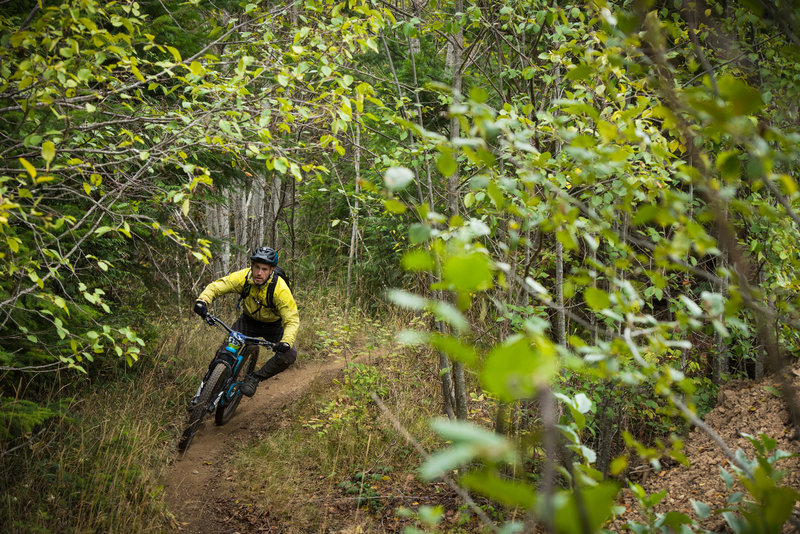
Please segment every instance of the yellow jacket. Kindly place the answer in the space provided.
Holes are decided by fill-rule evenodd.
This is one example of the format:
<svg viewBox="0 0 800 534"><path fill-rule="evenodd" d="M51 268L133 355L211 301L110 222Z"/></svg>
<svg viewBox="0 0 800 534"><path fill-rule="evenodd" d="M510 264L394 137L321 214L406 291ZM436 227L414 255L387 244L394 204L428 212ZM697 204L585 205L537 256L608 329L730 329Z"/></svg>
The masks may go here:
<svg viewBox="0 0 800 534"><path fill-rule="evenodd" d="M209 284L200 295L198 299L210 304L217 297L230 293L241 294L246 280L249 284L249 295L242 300L242 311L248 316L256 320L264 322L274 322L280 320L284 329L281 341L293 346L299 325L299 314L297 306L291 291L283 278L279 276L273 297L273 301L277 310L269 307L267 303L267 289L273 278L277 276L274 272L267 281L259 287L255 284L250 274L250 269L246 268L223 277Z"/></svg>

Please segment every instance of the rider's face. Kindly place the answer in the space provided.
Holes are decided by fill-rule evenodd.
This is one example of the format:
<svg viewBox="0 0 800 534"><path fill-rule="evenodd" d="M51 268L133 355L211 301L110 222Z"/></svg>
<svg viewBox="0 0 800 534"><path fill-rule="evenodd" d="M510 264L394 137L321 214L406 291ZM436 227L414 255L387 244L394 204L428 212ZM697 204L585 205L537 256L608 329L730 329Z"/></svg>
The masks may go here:
<svg viewBox="0 0 800 534"><path fill-rule="evenodd" d="M252 262L252 276L254 281L256 285L263 285L272 273L275 267L266 264L257 262Z"/></svg>

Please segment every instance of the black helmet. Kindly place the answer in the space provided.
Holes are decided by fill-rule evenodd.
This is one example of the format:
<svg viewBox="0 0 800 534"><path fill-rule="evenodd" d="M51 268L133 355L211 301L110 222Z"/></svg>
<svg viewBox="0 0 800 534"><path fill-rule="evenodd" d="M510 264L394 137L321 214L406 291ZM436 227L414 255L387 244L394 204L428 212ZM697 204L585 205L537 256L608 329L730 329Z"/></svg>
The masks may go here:
<svg viewBox="0 0 800 534"><path fill-rule="evenodd" d="M250 256L250 260L264 263L274 266L278 264L278 253L273 249L269 247L260 247L256 248L252 255Z"/></svg>

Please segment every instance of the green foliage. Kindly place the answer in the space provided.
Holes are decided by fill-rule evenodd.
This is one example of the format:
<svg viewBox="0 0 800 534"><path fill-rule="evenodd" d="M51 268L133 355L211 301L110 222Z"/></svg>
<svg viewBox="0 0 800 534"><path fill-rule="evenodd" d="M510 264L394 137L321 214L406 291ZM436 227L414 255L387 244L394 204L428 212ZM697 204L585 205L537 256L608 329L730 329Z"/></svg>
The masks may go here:
<svg viewBox="0 0 800 534"><path fill-rule="evenodd" d="M560 422L561 444L572 456L556 468L567 488L538 503L527 480L502 490L492 469L504 461L517 465L516 445L502 437L490 443L478 430L442 437L453 442L422 466L427 478L471 467L472 488L502 502L501 494L518 496L504 504L526 508L553 530L593 532L609 517L616 491L593 466L597 455L584 439L606 439L592 410L609 403L630 418L637 435L626 434L627 445L655 466L665 454L683 461L680 439L666 446L661 438L684 427L677 417L694 415L696 401L707 411L715 398L704 374L702 340L719 339L732 346L731 359L746 366L758 347L794 353L797 346L775 348L769 330L788 333L795 325L797 286L766 282L766 278L789 280L797 267L785 248L797 241L797 111L781 112L772 90L756 88L755 72L785 89L781 68L791 45L780 32L744 9L713 4L699 21L677 5L646 11L620 3L593 4L590 8L532 3L519 12L510 4L489 15L476 5L450 21L440 11L439 32L474 31L471 47L481 48L482 30L505 35L495 56L493 46L484 47L485 68L500 73L499 80L482 72L485 88L463 92L471 97L440 89L463 133L457 140L406 123L417 138L435 140L436 168L443 177L471 177L446 193L458 203L408 202L421 219L408 233L415 248L404 257L408 270L428 273L434 282L423 291L393 291L388 294L394 303L414 310L429 310L466 340L482 330L488 302L503 329L469 363L486 393L506 403L542 399L560 379L564 393L557 394L570 411L571 422ZM753 55L748 61L718 46L712 35L718 30L739 37L744 20L756 35L777 44L768 54L749 38L741 46ZM677 529L690 522L680 514L665 514L656 528ZM420 331L414 339L441 349L440 337ZM535 35L540 54L513 47ZM565 323L564 341L549 328ZM469 351L457 347L447 352L455 359ZM517 89L506 95L497 85L507 83ZM549 512L556 503L564 509L563 515Z"/></svg>
<svg viewBox="0 0 800 534"><path fill-rule="evenodd" d="M526 0L522 2L413 4L414 13L371 1L310 1L282 9L260 4L155 2L121 3L69 0L28 10L16 3L0 16L0 154L0 366L0 411L10 444L27 439L61 409L40 396L58 383L55 371L96 381L119 375L142 356L152 309L173 304L199 276L195 268L229 243L229 236L205 236L199 208L278 182L272 233L298 247L300 277L322 287L334 286L349 265L361 305L377 310L389 279L394 303L420 313L412 337L466 366L490 398L506 403L529 402L555 391L570 415L545 432L569 452L558 474L562 487L540 500L530 479L508 480L499 474L508 465L543 465L524 456L541 448L459 424L435 427L453 443L423 468L429 477L469 464L461 481L506 506L526 509L553 530L596 530L608 515L616 487L598 480L593 445L603 439L597 416L609 411L607 400L638 429L627 444L652 463L679 450L660 441L676 429L680 398L702 413L714 402L705 355L711 342L727 345L732 363L719 374L755 370L763 363L762 347L774 354L799 355L798 300L798 97L800 90L794 15L713 1L695 13L676 3L593 2L589 5ZM327 437L331 428L369 426L367 393L387 387L385 379L371 367L351 367L339 393L310 425ZM320 352L339 354L354 334L346 319L325 317L305 342ZM746 522L773 505L778 520L792 494L755 483ZM453 64L444 52L464 39L461 64ZM683 517L666 514L657 528L683 528ZM431 508L423 521L435 528L438 512ZM23 392L17 386L26 376L35 376Z"/></svg>
<svg viewBox="0 0 800 534"><path fill-rule="evenodd" d="M0 438L4 443L11 444L15 438L29 438L35 429L40 428L42 424L53 418L58 419L63 419L72 399L61 399L55 402L44 405L22 399L12 399L2 398L0 406Z"/></svg>
<svg viewBox="0 0 800 534"><path fill-rule="evenodd" d="M179 414L180 399L191 394L186 376L196 374L196 368L188 367L178 344L170 343L169 352L178 357L143 358L139 365L113 384L92 385L84 381L79 387L73 386L74 400L69 407L59 402L19 403L3 412L18 414L25 409L37 412L47 420L31 422L28 434L21 430L11 430L13 435L21 434L29 441L3 455L0 476L1 497L0 520L7 532L118 531L120 526L142 532L162 532L171 526L164 509L162 488L159 482L160 470L171 454L169 429ZM185 345L187 354L197 348ZM53 414L42 413L44 409L52 409ZM4 430L9 423L7 419L3 421ZM6 445L13 444L3 438Z"/></svg>
<svg viewBox="0 0 800 534"><path fill-rule="evenodd" d="M371 404L370 395L373 391L381 396L387 392L386 380L379 370L372 366L359 363L349 363L345 369L343 382L337 384L341 384L341 390L335 398L320 408L320 415L309 419L303 424L308 428L315 430L319 436L338 431L347 426L368 427L372 424L369 409Z"/></svg>
<svg viewBox="0 0 800 534"><path fill-rule="evenodd" d="M339 488L346 494L356 496L356 506L366 505L373 510L380 510L384 505L383 501L373 485L385 477L389 477L392 472L391 466L377 466L369 472L361 471L356 473L349 479L345 479L338 484Z"/></svg>

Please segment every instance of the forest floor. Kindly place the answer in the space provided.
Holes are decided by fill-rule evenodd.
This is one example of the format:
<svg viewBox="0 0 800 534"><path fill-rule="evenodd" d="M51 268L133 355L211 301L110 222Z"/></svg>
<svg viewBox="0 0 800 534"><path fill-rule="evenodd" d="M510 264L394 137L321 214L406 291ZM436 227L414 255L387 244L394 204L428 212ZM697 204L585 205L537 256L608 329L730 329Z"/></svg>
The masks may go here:
<svg viewBox="0 0 800 534"><path fill-rule="evenodd" d="M754 458L754 448L744 434L755 437L764 434L777 441L777 449L796 455L777 461L776 468L785 472L781 485L800 490L800 442L794 432L786 404L780 396L778 380L772 376L759 381L729 381L719 391L715 408L705 416L704 422L721 437L732 451L742 450L750 460ZM696 519L690 499L705 503L713 510L725 508L727 499L730 494L721 475L721 468L733 473L729 461L714 440L703 430L696 428L685 438L683 452L689 461L688 467L675 462L665 463L660 471L651 471L639 482L648 495L667 490L667 495L655 508L656 512L678 511ZM627 510L610 525L615 530L621 530L628 520L643 521L636 499L630 490L623 489L620 503ZM731 532L721 515L713 515L700 524L712 532ZM800 366L788 371L796 390L800 390ZM799 532L793 525L787 525L782 532ZM794 507L794 517L800 520L800 505ZM733 491L744 491L737 483Z"/></svg>
<svg viewBox="0 0 800 534"><path fill-rule="evenodd" d="M258 512L244 504L258 496L237 495L237 471L225 460L238 444L280 426L283 409L300 399L314 384L324 387L340 374L345 365L342 361L310 363L293 367L262 384L254 397L243 401L233 419L223 427L215 426L212 417L197 434L189 450L183 455L177 455L162 475L167 508L174 517L176 530L187 533L286 532L292 529L263 511ZM794 438L785 404L777 394L778 388L775 378L759 381L737 381L728 383L720 390L716 407L705 417L706 423L723 438L734 451L739 447L752 459L753 447L743 434L755 435L766 434L777 441L777 448L798 455L778 461L777 467L786 472L783 484L800 490L800 441ZM723 508L729 494L719 468L731 470L727 459L711 437L699 429L695 429L684 439L684 452L691 466L665 462L661 471L650 471L638 481L649 495L667 489L667 495L656 508L656 512L679 511L695 517L690 499L707 503L712 510ZM605 527L616 531L623 530L628 520L642 521L640 510L630 489L622 489L619 502L627 510ZM451 501L448 508L457 507L459 503L440 488L409 481L420 500L425 500L424 493L430 493L431 502ZM702 526L716 532L727 532L723 518L712 515ZM341 521L357 510L332 510ZM790 372L795 386L800 388L800 369ZM322 532L352 532L335 528L333 520ZM390 521L391 528L382 527L382 532L396 532L400 525ZM367 532L355 526L353 532Z"/></svg>

